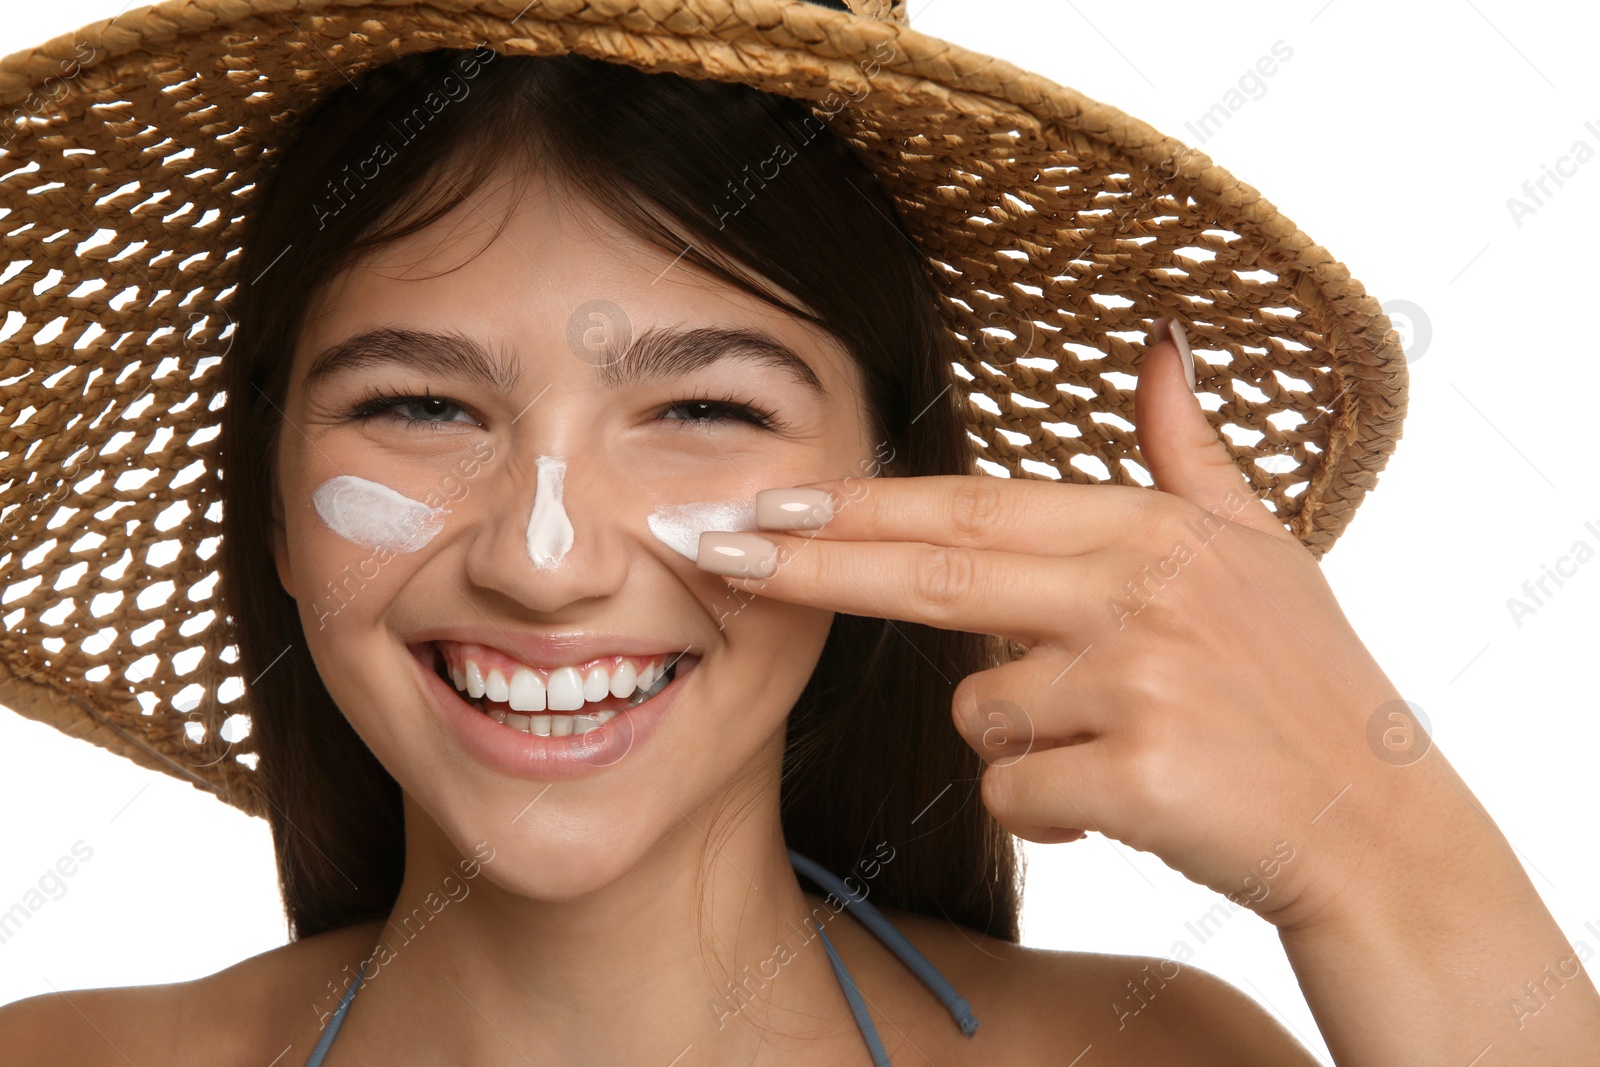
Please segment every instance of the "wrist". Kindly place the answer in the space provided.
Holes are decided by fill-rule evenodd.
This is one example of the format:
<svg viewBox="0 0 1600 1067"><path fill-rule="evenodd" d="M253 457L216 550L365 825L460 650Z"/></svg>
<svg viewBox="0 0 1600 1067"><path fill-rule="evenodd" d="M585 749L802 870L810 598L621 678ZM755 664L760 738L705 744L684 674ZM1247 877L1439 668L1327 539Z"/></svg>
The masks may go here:
<svg viewBox="0 0 1600 1067"><path fill-rule="evenodd" d="M1308 868L1320 868L1300 895L1275 914L1264 916L1286 936L1329 928L1355 935L1362 931L1403 939L1412 934L1450 936L1453 928L1465 935L1482 922L1485 907L1542 905L1507 840L1436 747L1412 765L1378 767L1370 777L1354 784L1339 805L1320 816L1317 837L1308 841Z"/></svg>

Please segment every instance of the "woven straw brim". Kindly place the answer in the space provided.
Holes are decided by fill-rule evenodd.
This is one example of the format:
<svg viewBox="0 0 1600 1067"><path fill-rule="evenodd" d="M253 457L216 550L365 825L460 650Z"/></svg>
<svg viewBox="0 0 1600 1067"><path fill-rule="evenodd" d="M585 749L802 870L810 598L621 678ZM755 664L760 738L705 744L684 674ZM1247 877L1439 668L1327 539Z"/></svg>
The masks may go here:
<svg viewBox="0 0 1600 1067"><path fill-rule="evenodd" d="M1010 65L894 24L784 0L434 0L429 3L266 0L199 0L132 11L0 61L0 199L4 444L1 502L10 543L3 559L0 703L259 813L251 739L220 728L243 690L231 628L215 594L220 488L212 458L221 405L216 365L227 347L239 239L263 153L293 133L292 118L358 71L419 49L491 47L505 54L577 53L653 71L732 81L804 99L869 161L936 269L946 325L961 340L971 428L980 460L1014 476L1148 485L1132 429L1133 388L1151 320L1171 313L1187 326L1204 401L1249 480L1317 558L1342 532L1399 438L1407 385L1404 356L1386 315L1344 268L1245 183L1145 123Z"/></svg>

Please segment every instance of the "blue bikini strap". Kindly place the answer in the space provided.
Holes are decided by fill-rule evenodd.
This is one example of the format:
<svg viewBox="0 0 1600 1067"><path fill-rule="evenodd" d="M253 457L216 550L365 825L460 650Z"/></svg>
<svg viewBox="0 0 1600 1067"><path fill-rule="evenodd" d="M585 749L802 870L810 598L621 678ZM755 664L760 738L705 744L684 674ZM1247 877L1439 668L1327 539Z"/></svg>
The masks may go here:
<svg viewBox="0 0 1600 1067"><path fill-rule="evenodd" d="M892 1067L889 1059L869 1014L864 1000L848 971L824 931L819 927L818 931L838 980L872 1057L874 1067Z"/></svg>
<svg viewBox="0 0 1600 1067"><path fill-rule="evenodd" d="M930 990L948 1009L964 1034L970 1036L976 1031L980 1022L973 1016L970 1003L960 995L924 955L917 950L893 924L865 899L865 894L851 891L844 882L820 865L791 848L787 850L792 864L815 883L840 898L848 909L882 941Z"/></svg>
<svg viewBox="0 0 1600 1067"><path fill-rule="evenodd" d="M305 1067L320 1067L341 1026L349 1006L362 982L360 967L355 973L355 979L347 990L338 1007L325 1028Z"/></svg>
<svg viewBox="0 0 1600 1067"><path fill-rule="evenodd" d="M792 849L787 849L792 864L816 884L836 895L948 1008L964 1034L972 1035L979 1025L967 1000L960 996L936 968L861 894L854 893L839 879L820 865ZM819 934L859 1027L864 1035L876 1067L886 1067L889 1061L868 1014L863 998L824 931L819 926ZM359 970L324 1030L305 1067L320 1067L342 1024L352 1001L362 982Z"/></svg>
<svg viewBox="0 0 1600 1067"><path fill-rule="evenodd" d="M890 1067L890 1062L868 1012L864 1000L825 932L819 929L828 956L874 1061L874 1067ZM305 1067L320 1067L342 1025L349 1006L361 984L362 978L358 968L354 980L344 995L338 1007L331 1017Z"/></svg>

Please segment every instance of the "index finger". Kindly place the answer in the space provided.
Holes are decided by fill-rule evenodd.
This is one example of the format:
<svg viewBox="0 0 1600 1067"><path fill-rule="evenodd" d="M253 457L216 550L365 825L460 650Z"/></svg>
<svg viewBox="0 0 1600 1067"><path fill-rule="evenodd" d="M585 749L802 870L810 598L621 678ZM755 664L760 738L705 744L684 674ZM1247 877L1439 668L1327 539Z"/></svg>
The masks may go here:
<svg viewBox="0 0 1600 1067"><path fill-rule="evenodd" d="M799 487L825 491L832 500L832 518L785 528L837 540L915 542L950 547L1057 556L1082 555L1126 538L1131 528L1171 502L1159 500L1160 491L1142 487L1003 478L991 475L936 475L911 477L845 478L809 483Z"/></svg>

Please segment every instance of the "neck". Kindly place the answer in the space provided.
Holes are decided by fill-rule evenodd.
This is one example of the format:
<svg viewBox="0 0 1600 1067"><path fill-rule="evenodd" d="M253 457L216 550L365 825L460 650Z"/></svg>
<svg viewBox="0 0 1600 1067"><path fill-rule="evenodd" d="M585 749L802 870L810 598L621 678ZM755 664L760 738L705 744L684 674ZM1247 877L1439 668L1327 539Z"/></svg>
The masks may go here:
<svg viewBox="0 0 1600 1067"><path fill-rule="evenodd" d="M494 879L507 857L487 844L463 856L425 814L407 798L407 870L398 900L362 973L363 987L338 1040L404 1059L425 1049L432 1060L489 1064L523 1062L536 1051L542 1064L590 1062L670 1063L692 1046L695 1064L751 1064L764 1044L776 1062L797 1062L797 1054L825 1056L860 1041L816 930L846 922L838 901L803 892L785 852L773 784L764 809L741 808L734 819L694 812L614 880L600 887L544 900L509 891Z"/></svg>

